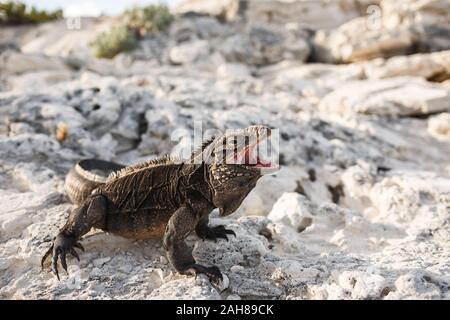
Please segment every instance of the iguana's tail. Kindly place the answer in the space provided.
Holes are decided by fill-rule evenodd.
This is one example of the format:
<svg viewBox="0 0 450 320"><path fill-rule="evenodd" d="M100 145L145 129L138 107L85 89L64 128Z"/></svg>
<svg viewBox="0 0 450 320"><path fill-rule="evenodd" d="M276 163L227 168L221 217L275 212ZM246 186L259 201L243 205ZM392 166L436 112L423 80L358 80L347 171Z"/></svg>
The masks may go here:
<svg viewBox="0 0 450 320"><path fill-rule="evenodd" d="M65 189L71 202L75 204L82 204L86 198L86 197L90 195L92 191L102 184L105 183L107 178L110 173L117 171L125 167L124 165L119 164L112 162L96 159L86 159L78 162L68 173L65 180Z"/></svg>

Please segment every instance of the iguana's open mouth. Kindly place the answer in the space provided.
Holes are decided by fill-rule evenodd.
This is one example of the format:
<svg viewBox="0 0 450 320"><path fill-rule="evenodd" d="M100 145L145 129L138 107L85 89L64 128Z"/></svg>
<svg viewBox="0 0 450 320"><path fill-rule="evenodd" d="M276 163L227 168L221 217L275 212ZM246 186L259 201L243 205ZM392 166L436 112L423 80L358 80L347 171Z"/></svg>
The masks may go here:
<svg viewBox="0 0 450 320"><path fill-rule="evenodd" d="M241 164L245 165L249 167L258 168L269 168L273 165L271 162L264 159L258 147L258 143L248 146L240 153L236 153L234 159L236 164Z"/></svg>

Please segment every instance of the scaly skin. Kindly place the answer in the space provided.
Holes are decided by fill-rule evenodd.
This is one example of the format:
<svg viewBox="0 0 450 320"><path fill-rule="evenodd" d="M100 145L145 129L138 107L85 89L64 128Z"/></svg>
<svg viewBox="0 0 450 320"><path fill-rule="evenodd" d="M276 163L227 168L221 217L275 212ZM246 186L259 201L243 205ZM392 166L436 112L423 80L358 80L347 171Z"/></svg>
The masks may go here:
<svg viewBox="0 0 450 320"><path fill-rule="evenodd" d="M79 189L83 192L77 192L77 188L68 188L69 197L80 205L72 211L67 222L54 239L53 244L43 257L41 262L43 267L45 261L52 255L52 269L59 280L58 259L67 273L66 255L70 254L79 259L75 247L83 250L79 240L93 227L128 238L139 239L162 238L167 257L173 267L181 274L195 275L202 272L215 282L222 278L220 270L214 266L209 267L198 264L192 256L192 250L185 244L185 239L193 230L200 238L216 241L218 237L228 240L228 235L236 234L222 226L208 227L208 216L214 208L219 208L220 214L225 217L235 211L255 185L262 175L259 165L252 165L242 160L237 164L229 164L228 157L216 156L224 150L232 151L240 156L247 152L248 144L243 145L236 139L242 135L250 135L250 145L256 145L270 134L270 130L261 126L255 126L216 138L205 143L200 150L193 154L189 163L177 163L167 158L128 167L114 174L104 181L92 181L80 182ZM89 168L108 170L116 165L94 160L90 160ZM71 174L75 181L80 181L78 174ZM234 144L226 143L235 138ZM73 180L68 183L74 185Z"/></svg>

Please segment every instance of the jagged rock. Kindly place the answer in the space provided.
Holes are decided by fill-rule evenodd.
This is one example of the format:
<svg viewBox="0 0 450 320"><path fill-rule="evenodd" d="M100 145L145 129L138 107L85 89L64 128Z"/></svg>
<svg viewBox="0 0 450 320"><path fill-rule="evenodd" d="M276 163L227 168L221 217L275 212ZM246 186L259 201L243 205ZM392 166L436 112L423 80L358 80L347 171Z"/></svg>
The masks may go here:
<svg viewBox="0 0 450 320"><path fill-rule="evenodd" d="M432 278L428 275L416 271L409 273L398 278L395 283L395 290L391 292L387 295L386 299L437 299L441 298L441 292L438 286L434 282Z"/></svg>
<svg viewBox="0 0 450 320"><path fill-rule="evenodd" d="M219 37L224 37L231 34L231 29L228 25L220 23L216 18L210 17L194 17L189 19L181 19L176 21L171 25L170 32L171 37L177 42L182 42L190 40L201 39L209 39Z"/></svg>
<svg viewBox="0 0 450 320"><path fill-rule="evenodd" d="M192 42L184 43L174 47L170 51L169 55L170 61L174 64L191 64L199 61L208 57L209 56L210 48L208 42L203 40L200 40Z"/></svg>
<svg viewBox="0 0 450 320"><path fill-rule="evenodd" d="M297 230L302 231L312 224L312 216L311 209L313 210L315 208L305 207L306 204L303 200L305 197L297 193L284 193L277 201L274 206L271 212L269 213L268 218L274 221L283 223L291 226Z"/></svg>
<svg viewBox="0 0 450 320"><path fill-rule="evenodd" d="M365 74L369 78L379 79L382 78L388 78L400 76L417 76L425 78L432 81L439 81L441 82L450 79L450 51L445 51L426 54L416 54L408 56L403 56L393 57L389 59L377 59L363 65Z"/></svg>
<svg viewBox="0 0 450 320"><path fill-rule="evenodd" d="M252 65L263 65L275 63L284 59L288 59L303 61L307 59L310 53L310 49L308 44L302 37L298 37L293 33L287 31L280 28L270 28L252 25L246 28L244 33L237 34L225 40L219 49L228 61L237 62Z"/></svg>
<svg viewBox="0 0 450 320"><path fill-rule="evenodd" d="M196 281L195 279L184 280L180 279L171 281L164 284L160 287L152 292L149 298L154 299L161 300L159 299L168 300L218 300L221 298L218 292L209 282L204 276L199 276Z"/></svg>
<svg viewBox="0 0 450 320"><path fill-rule="evenodd" d="M15 51L8 50L0 53L0 72L3 76L10 75L19 74L27 72L46 70L67 70L67 67L61 59L56 57L51 57L40 54L28 54Z"/></svg>
<svg viewBox="0 0 450 320"><path fill-rule="evenodd" d="M247 3L246 18L253 22L277 23L281 24L290 23L296 23L307 28L322 29L331 29L337 27L342 24L365 13L366 9L369 4L377 3L379 1L356 1L342 0L329 2L327 1L299 1L279 0L265 1L251 0Z"/></svg>
<svg viewBox="0 0 450 320"><path fill-rule="evenodd" d="M325 96L320 104L321 110L338 114L347 115L352 113L373 114L388 116L403 116L435 113L433 112L447 111L449 107L449 91L444 88L428 83L420 78L406 77L399 77L386 80L365 80L350 82Z"/></svg>
<svg viewBox="0 0 450 320"><path fill-rule="evenodd" d="M192 14L207 15L219 18L220 20L227 21L233 20L236 16L239 10L239 0L220 0L216 1L200 0L186 0L178 4L174 9L174 13L179 14L186 14L184 15Z"/></svg>
<svg viewBox="0 0 450 320"><path fill-rule="evenodd" d="M269 70L262 70L261 75L270 79L275 73L274 85L278 88L288 91L294 91L306 97L311 103L318 103L324 96L335 88L340 86L344 82L362 79L364 78L364 72L362 67L357 65L339 65L313 64L291 65L284 63L284 65L275 66Z"/></svg>
<svg viewBox="0 0 450 320"><path fill-rule="evenodd" d="M368 17L359 17L344 24L335 30L331 31L319 31L315 36L313 41L314 45L313 61L333 63L340 62L352 62L363 61L381 57L386 58L393 56L410 54L415 52L415 47L420 36L407 28L402 26L395 28L387 28L382 25L375 27L372 26Z"/></svg>
<svg viewBox="0 0 450 320"><path fill-rule="evenodd" d="M367 60L378 58L387 58L398 55L403 55L421 52L432 52L450 49L450 42L447 36L450 29L450 6L446 1L434 0L409 0L396 3L389 0L382 0L379 7L377 6L372 14L354 19L340 26L336 30L330 31L323 30L317 33L314 39L314 60L324 62L351 62Z"/></svg>

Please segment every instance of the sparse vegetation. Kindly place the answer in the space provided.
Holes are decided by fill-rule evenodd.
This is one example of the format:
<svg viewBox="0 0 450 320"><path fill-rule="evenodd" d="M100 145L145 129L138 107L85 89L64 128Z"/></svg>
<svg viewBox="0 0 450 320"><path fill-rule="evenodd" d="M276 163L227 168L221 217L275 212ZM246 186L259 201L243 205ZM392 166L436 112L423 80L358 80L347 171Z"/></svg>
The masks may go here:
<svg viewBox="0 0 450 320"><path fill-rule="evenodd" d="M109 31L100 33L96 38L91 44L94 51L94 56L101 58L112 58L119 53L130 50L134 49L137 45L137 40L135 34L125 25L118 25L112 27Z"/></svg>
<svg viewBox="0 0 450 320"><path fill-rule="evenodd" d="M174 19L166 5L158 4L160 5L151 5L143 7L135 7L124 12L120 24L113 26L109 32L104 32L98 35L91 45L93 47L95 56L102 58L112 58L119 53L134 49L138 43L138 39L150 33L162 31L168 27Z"/></svg>
<svg viewBox="0 0 450 320"><path fill-rule="evenodd" d="M0 2L0 25L11 25L34 24L41 23L51 21L62 17L63 15L62 10L48 11L43 10L39 10L34 7L27 7L27 5L21 2L13 1L9 1L5 2Z"/></svg>
<svg viewBox="0 0 450 320"><path fill-rule="evenodd" d="M123 14L124 21L129 28L136 31L139 36L144 36L149 33L153 32L157 32L161 31L165 29L170 25L173 20L173 17L170 12L166 5L158 4L160 5L151 5L143 7L135 7L129 10L125 11L124 16Z"/></svg>

